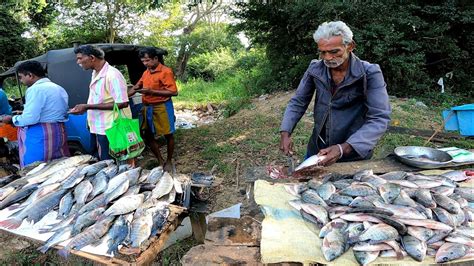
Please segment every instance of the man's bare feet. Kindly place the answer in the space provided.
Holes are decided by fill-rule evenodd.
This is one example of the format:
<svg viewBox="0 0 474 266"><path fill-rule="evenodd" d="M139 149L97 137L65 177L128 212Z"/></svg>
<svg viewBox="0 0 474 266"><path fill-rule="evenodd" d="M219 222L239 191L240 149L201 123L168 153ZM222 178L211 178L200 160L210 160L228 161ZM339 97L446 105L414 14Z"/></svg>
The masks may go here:
<svg viewBox="0 0 474 266"><path fill-rule="evenodd" d="M173 166L172 161L166 161L163 167L163 170L171 174L175 174L173 172Z"/></svg>

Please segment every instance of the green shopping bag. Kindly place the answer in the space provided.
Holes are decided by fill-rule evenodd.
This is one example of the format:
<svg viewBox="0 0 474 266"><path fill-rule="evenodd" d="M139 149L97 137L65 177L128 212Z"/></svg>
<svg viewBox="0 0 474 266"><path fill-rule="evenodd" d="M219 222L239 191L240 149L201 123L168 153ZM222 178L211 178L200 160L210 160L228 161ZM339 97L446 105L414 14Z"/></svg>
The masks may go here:
<svg viewBox="0 0 474 266"><path fill-rule="evenodd" d="M145 145L140 135L139 123L138 119L131 119L123 117L121 112L116 104L114 104L113 114L114 118L113 124L110 128L105 131L107 138L109 142L109 154L113 157L120 161L125 160L136 157L141 154L144 149Z"/></svg>

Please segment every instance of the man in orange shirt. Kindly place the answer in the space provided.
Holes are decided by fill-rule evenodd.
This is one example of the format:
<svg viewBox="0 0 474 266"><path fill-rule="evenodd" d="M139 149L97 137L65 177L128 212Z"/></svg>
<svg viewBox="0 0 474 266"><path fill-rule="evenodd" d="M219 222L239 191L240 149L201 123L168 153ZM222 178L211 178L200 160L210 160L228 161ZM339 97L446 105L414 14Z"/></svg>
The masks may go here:
<svg viewBox="0 0 474 266"><path fill-rule="evenodd" d="M142 101L143 105L142 114L142 124L141 128L145 142L150 148L158 160L160 165L163 165L165 171L172 172L172 158L174 150L174 139L173 134L175 131L175 118L173 105L171 97L178 95L177 88L172 69L163 65L160 61L157 51L154 47L146 47L139 51L139 57L147 69L143 74L140 80L129 91L129 97L138 92L142 94ZM167 143L167 158L165 162L161 155L159 143L156 141L155 136L165 136Z"/></svg>

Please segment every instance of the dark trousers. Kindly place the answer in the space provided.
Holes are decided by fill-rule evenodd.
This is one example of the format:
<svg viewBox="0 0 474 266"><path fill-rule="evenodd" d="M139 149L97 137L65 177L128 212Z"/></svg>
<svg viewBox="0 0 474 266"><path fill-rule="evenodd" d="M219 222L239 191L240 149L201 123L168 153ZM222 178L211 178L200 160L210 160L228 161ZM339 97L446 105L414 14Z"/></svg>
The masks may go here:
<svg viewBox="0 0 474 266"><path fill-rule="evenodd" d="M109 142L106 136L104 135L96 134L92 134L91 132L91 140L94 145L94 149L92 153L95 156L100 160L104 160L111 159L111 157L109 153Z"/></svg>

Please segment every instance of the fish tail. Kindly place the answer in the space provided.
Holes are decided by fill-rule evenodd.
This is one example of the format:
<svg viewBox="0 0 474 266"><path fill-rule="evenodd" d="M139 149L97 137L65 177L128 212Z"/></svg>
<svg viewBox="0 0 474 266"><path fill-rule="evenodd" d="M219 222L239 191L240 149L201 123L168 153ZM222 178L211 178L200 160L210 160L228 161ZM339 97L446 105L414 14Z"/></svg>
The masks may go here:
<svg viewBox="0 0 474 266"><path fill-rule="evenodd" d="M44 245L40 247L36 250L44 254L45 253L49 250L50 247L48 245Z"/></svg>
<svg viewBox="0 0 474 266"><path fill-rule="evenodd" d="M14 229L18 228L21 224L22 220L20 220L16 218L12 218L0 222L0 227L6 228L9 229Z"/></svg>
<svg viewBox="0 0 474 266"><path fill-rule="evenodd" d="M58 255L59 255L64 258L68 258L70 254L70 250L66 248L64 248L59 250L58 251Z"/></svg>
<svg viewBox="0 0 474 266"><path fill-rule="evenodd" d="M110 254L115 254L118 250L118 245L116 245L115 243L109 246L107 252L105 253Z"/></svg>

